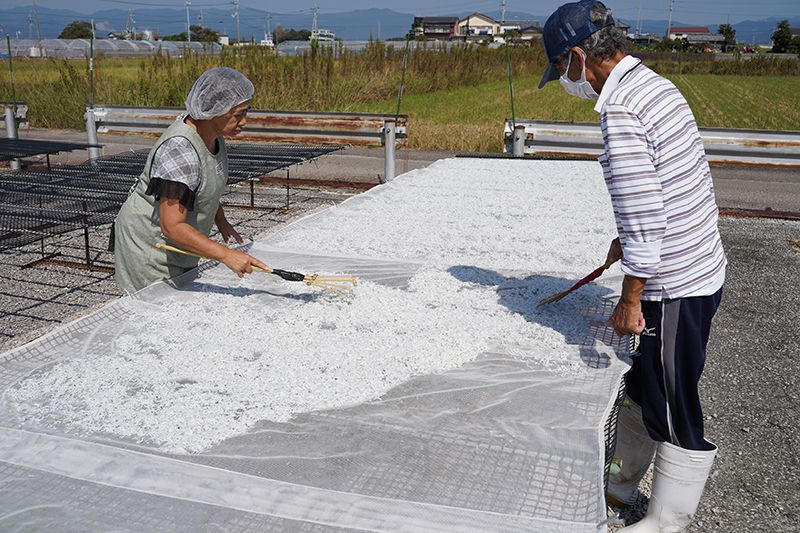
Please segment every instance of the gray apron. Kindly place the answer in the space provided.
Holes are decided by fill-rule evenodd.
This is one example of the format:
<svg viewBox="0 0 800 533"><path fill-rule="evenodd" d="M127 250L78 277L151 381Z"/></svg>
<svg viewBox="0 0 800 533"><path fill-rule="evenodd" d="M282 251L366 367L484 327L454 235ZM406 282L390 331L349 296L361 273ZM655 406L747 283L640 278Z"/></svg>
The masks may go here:
<svg viewBox="0 0 800 533"><path fill-rule="evenodd" d="M119 287L130 292L135 292L153 283L179 275L197 266L198 258L162 250L154 247L156 243L172 244L162 235L160 227L160 203L152 196L145 194L149 183L153 157L159 147L168 139L174 137L185 137L192 143L200 159L201 177L200 185L195 194L194 209L187 213L186 222L206 236L210 234L219 205L220 198L227 183L228 169L227 154L223 137L218 138L218 154L211 154L196 130L184 123L185 115L180 115L159 139L149 154L143 171L121 209L114 223L115 269L115 280Z"/></svg>

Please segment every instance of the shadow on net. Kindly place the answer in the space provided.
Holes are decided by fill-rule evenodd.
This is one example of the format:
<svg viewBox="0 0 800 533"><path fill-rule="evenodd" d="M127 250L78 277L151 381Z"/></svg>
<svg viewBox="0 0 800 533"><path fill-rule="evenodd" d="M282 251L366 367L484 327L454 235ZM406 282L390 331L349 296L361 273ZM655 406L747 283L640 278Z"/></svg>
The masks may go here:
<svg viewBox="0 0 800 533"><path fill-rule="evenodd" d="M611 298L616 291L593 283L588 284L562 300L549 305L537 307L537 303L544 298L569 288L576 280L544 274L535 274L523 277L512 277L481 267L465 265L454 265L447 270L450 274L462 282L496 288L499 303L510 311L523 317L529 322L538 324L562 334L566 344L578 346L581 359L590 368L607 368L611 363L610 355L597 351L595 340L599 340L613 346L620 346L623 339L613 334L612 330L603 323L611 316L616 300Z"/></svg>

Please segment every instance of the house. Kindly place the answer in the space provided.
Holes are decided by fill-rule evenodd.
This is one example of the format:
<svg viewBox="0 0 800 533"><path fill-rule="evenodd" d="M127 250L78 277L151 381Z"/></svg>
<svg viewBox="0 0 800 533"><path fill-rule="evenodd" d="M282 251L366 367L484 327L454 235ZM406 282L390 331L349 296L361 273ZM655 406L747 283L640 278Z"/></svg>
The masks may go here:
<svg viewBox="0 0 800 533"><path fill-rule="evenodd" d="M684 39L689 44L708 51L720 50L723 46L725 42L725 37L717 33L711 33L707 27L669 27L669 39Z"/></svg>
<svg viewBox="0 0 800 533"><path fill-rule="evenodd" d="M530 42L534 40L542 40L543 32L541 27L538 23L535 25L531 25L520 29L520 39L524 42Z"/></svg>
<svg viewBox="0 0 800 533"><path fill-rule="evenodd" d="M508 20L498 21L499 27L499 34L501 35L508 31L514 31L521 32L522 29L532 27L540 27L540 24L538 20L532 20L514 19L512 20Z"/></svg>
<svg viewBox="0 0 800 533"><path fill-rule="evenodd" d="M645 33L640 33L638 34L629 34L628 38L636 45L641 46L652 46L657 44L661 42L661 36L655 34Z"/></svg>
<svg viewBox="0 0 800 533"><path fill-rule="evenodd" d="M413 25L416 38L423 38L433 40L449 40L455 36L457 26L459 21L458 17L415 17Z"/></svg>
<svg viewBox="0 0 800 533"><path fill-rule="evenodd" d="M227 46L230 45L230 39L228 35L224 34L219 34L218 37L218 43L223 46Z"/></svg>
<svg viewBox="0 0 800 533"><path fill-rule="evenodd" d="M465 40L474 41L480 41L485 40L492 41L498 35L502 35L499 23L490 17L476 12L458 21L456 32L457 36Z"/></svg>
<svg viewBox="0 0 800 533"><path fill-rule="evenodd" d="M498 34L493 38L497 42L505 42L505 35L509 32L515 33L515 40L522 41L530 41L535 38L541 38L541 28L538 20L513 19L511 20L498 21L499 29Z"/></svg>
<svg viewBox="0 0 800 533"><path fill-rule="evenodd" d="M706 27L699 27L677 26L670 26L668 34L668 38L674 40L688 38L690 36L695 37L703 35L710 35L710 30Z"/></svg>
<svg viewBox="0 0 800 533"><path fill-rule="evenodd" d="M625 22L620 20L616 20L615 22L615 26L620 29L627 35L629 32L631 26Z"/></svg>

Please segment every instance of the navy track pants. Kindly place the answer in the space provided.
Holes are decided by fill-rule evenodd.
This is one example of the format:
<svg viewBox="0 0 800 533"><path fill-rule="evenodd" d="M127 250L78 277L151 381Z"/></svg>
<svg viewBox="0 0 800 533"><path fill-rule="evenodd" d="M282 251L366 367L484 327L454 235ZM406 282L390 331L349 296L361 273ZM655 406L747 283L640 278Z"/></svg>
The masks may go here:
<svg viewBox="0 0 800 533"><path fill-rule="evenodd" d="M644 425L652 439L661 442L668 442L681 448L693 450L710 450L714 447L704 439L704 424L698 389L698 383L705 365L706 351L712 320L720 304L722 293L722 288L713 295L658 301L660 302L642 301L642 310L645 320L645 330L640 335L639 355L634 358L632 367L626 376L628 394L632 400L642 407Z"/></svg>

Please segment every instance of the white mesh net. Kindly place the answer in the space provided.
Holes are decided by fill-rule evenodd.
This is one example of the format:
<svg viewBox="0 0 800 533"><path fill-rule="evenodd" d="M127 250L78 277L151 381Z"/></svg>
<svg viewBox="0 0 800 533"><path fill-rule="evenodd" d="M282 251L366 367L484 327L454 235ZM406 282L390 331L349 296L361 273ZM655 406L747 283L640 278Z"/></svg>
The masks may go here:
<svg viewBox="0 0 800 533"><path fill-rule="evenodd" d="M617 359L613 337L601 323L620 280L618 269L560 302L538 310L537 300L563 289L601 263L615 228L597 164L459 159L439 162L294 224L250 247L250 252L277 267L304 272L349 273L360 279L354 295L341 299L261 273L239 281L224 267L210 265L169 283L156 284L5 355L0 360L0 485L0 529L84 531L598 531L606 515L603 493L604 425L626 365Z"/></svg>

